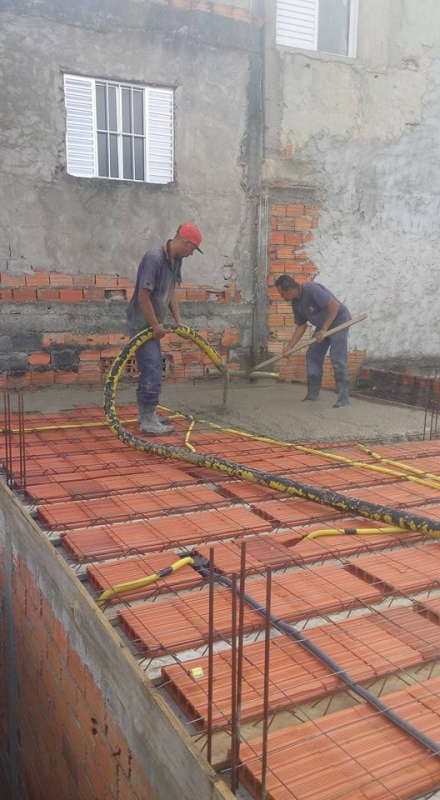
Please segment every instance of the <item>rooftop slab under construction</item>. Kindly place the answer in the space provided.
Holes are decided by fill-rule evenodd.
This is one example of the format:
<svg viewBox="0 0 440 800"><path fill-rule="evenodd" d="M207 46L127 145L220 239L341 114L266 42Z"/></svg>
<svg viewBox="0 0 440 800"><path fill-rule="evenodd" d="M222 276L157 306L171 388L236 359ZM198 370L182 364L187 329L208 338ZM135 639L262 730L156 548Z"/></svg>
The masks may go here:
<svg viewBox="0 0 440 800"><path fill-rule="evenodd" d="M17 722L21 737L13 743L10 761L26 772L24 753L40 765L28 797L51 796L58 775L70 778L62 799L151 800L225 798L342 800L374 796L378 800L427 798L440 789L440 763L433 749L440 738L439 549L434 537L384 523L385 510L418 515L440 528L440 439L423 438L425 411L355 398L349 408L332 410L333 394L325 391L318 403L301 403L303 386L232 384L226 409L221 406L221 383L165 388L162 403L173 410L176 431L163 442L184 452L226 459L247 468L314 488L314 496L287 496L277 490L181 459L175 460L125 446L104 421L101 392L80 390L26 393L24 417L17 413L17 397L9 396L0 453L8 488L0 482L5 543L5 657L2 676L10 692L19 687L4 716ZM405 732L347 685L344 674L411 724ZM119 392L119 414L129 432L138 435L132 385ZM63 748L37 741L30 732L47 720ZM321 489L344 494L346 509L322 502ZM382 515L372 519L355 513L357 501L373 503ZM414 737L413 729L434 743L429 750ZM327 663L302 642L306 639L332 661ZM271 621L251 604L249 598L274 616Z"/></svg>
<svg viewBox="0 0 440 800"><path fill-rule="evenodd" d="M234 379L230 387L226 407L222 402L222 381L216 381L191 384L165 386L160 400L163 404L181 412L199 417L207 417L214 422L283 440L338 441L353 439L387 439L418 438L423 434L424 414L422 409L359 396L352 397L350 406L334 410L335 393L323 389L317 402L302 402L305 392L304 386L294 383L289 384L273 381L252 382ZM62 386L25 393L25 406L27 411L57 412L80 406L102 406L102 390L71 386L67 388ZM122 384L118 391L119 402L123 404L134 402L135 387Z"/></svg>

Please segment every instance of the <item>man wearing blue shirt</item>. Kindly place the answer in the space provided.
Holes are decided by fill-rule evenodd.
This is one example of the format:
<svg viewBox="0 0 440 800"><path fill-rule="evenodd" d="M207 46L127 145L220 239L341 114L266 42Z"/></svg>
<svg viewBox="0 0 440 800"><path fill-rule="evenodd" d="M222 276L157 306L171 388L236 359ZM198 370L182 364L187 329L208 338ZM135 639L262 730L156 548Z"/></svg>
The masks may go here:
<svg viewBox="0 0 440 800"><path fill-rule="evenodd" d="M306 359L308 392L304 400L317 400L321 386L324 358L329 348L335 379L337 394L337 401L333 407L338 408L349 404L350 384L348 373L347 347L348 341L348 329L339 332L330 337L324 338L327 331L351 319L351 316L346 306L337 299L326 287L316 282L307 282L300 284L291 277L284 274L276 280L275 285L282 298L291 302L296 327L292 338L284 347L285 353L296 345L305 333L308 323L316 327L315 334L317 341L308 348Z"/></svg>
<svg viewBox="0 0 440 800"><path fill-rule="evenodd" d="M137 401L139 412L140 430L145 433L162 435L172 433L174 428L163 423L158 417L156 411L160 395L163 364L160 341L167 333L162 326L163 321L169 310L177 324L182 324L178 302L175 293L175 286L181 282L181 268L183 259L192 255L195 249L202 253L199 246L203 237L198 228L192 223L182 223L174 237L163 244L152 247L144 256L139 265L134 293L127 310L127 317L130 337L147 327L152 327L154 337L139 348L136 355L140 377L137 392Z"/></svg>

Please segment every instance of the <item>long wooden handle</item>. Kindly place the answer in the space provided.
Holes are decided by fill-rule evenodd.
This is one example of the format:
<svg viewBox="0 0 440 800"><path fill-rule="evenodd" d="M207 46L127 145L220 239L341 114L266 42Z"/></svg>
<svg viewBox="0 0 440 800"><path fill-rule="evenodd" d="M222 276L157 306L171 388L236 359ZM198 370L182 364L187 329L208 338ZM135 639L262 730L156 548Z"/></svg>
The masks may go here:
<svg viewBox="0 0 440 800"><path fill-rule="evenodd" d="M274 356L259 364L247 373L249 377L254 373L302 349L307 347L316 342L316 337L298 342L289 352ZM325 334L324 339L359 322L367 318L368 314L364 312L348 321L328 330Z"/></svg>

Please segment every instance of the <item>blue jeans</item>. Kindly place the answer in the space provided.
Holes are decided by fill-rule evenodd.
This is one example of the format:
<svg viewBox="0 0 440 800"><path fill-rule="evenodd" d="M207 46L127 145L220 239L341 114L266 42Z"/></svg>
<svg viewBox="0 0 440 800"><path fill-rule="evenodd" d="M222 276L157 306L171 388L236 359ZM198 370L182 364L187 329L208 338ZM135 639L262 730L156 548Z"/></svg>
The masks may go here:
<svg viewBox="0 0 440 800"><path fill-rule="evenodd" d="M308 349L306 358L307 376L322 378L323 368L323 363L327 352L330 347L330 357L335 375L338 380L348 381L348 361L347 357L348 339L348 328L335 334L329 338L325 338L322 342L312 344ZM345 313L338 316L329 328L335 327L347 321L351 318L349 314Z"/></svg>
<svg viewBox="0 0 440 800"><path fill-rule="evenodd" d="M161 382L163 370L163 363L161 349L159 340L153 338L141 346L136 353L136 358L138 367L140 374L137 391L137 398L138 406L142 405L147 406L157 406L159 400L161 389Z"/></svg>

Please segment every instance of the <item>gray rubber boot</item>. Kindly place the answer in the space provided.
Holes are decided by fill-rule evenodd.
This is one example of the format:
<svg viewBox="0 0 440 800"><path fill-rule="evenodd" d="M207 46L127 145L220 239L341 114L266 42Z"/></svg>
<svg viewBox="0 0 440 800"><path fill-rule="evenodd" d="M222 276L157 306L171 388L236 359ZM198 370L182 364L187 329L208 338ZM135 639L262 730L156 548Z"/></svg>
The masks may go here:
<svg viewBox="0 0 440 800"><path fill-rule="evenodd" d="M169 425L164 425L157 416L155 405L151 407L143 407L140 411L140 428L141 432L150 434L151 435L168 435L174 432L175 428Z"/></svg>
<svg viewBox="0 0 440 800"><path fill-rule="evenodd" d="M307 381L307 386L308 388L306 396L303 399L303 401L309 400L314 401L318 400L321 386L322 378L319 376L308 376Z"/></svg>
<svg viewBox="0 0 440 800"><path fill-rule="evenodd" d="M137 420L139 424L141 424L142 416L143 414L148 413L149 407L144 404L143 402L138 400L137 403L138 407L138 411ZM170 417L166 415L159 414L156 408L156 415L158 419L162 424L166 425L170 423Z"/></svg>
<svg viewBox="0 0 440 800"><path fill-rule="evenodd" d="M336 402L333 406L333 408L339 408L350 404L350 398L349 400L350 392L350 381L342 380L336 380L336 387L338 396Z"/></svg>

